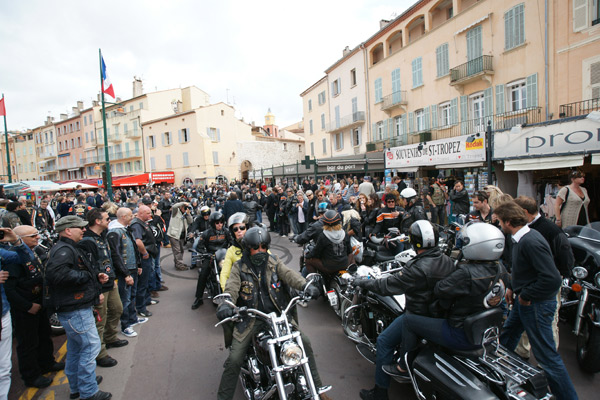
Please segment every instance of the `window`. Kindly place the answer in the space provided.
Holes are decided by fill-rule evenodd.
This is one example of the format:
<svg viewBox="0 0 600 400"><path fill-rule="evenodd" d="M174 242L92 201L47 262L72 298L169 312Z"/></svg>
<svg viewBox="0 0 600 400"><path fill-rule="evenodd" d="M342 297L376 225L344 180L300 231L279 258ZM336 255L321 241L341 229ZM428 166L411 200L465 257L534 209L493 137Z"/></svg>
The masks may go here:
<svg viewBox="0 0 600 400"><path fill-rule="evenodd" d="M352 69L350 72L350 76L351 86L355 86L357 83L356 73L356 69Z"/></svg>
<svg viewBox="0 0 600 400"><path fill-rule="evenodd" d="M585 97L588 98L596 99L600 98L600 62L594 62L589 65L590 72L589 77L590 77L589 86L591 90L591 97L587 96ZM584 86L588 86L586 83Z"/></svg>
<svg viewBox="0 0 600 400"><path fill-rule="evenodd" d="M519 80L519 81L507 84L506 87L506 92L508 104L507 111L517 111L523 109L527 107L526 86L525 80Z"/></svg>
<svg viewBox="0 0 600 400"><path fill-rule="evenodd" d="M325 130L325 115L323 112L321 115L321 130Z"/></svg>
<svg viewBox="0 0 600 400"><path fill-rule="evenodd" d="M126 162L125 165L125 172L131 172L132 170L132 166L131 162Z"/></svg>
<svg viewBox="0 0 600 400"><path fill-rule="evenodd" d="M123 164L121 163L117 164L116 165L116 172L119 173L123 173Z"/></svg>
<svg viewBox="0 0 600 400"><path fill-rule="evenodd" d="M322 142L323 154L327 154L327 143L326 139L322 139Z"/></svg>
<svg viewBox="0 0 600 400"><path fill-rule="evenodd" d="M287 143L283 143L283 151L286 152L287 152L288 148L287 150Z"/></svg>
<svg viewBox="0 0 600 400"><path fill-rule="evenodd" d="M340 126L341 120L340 113L340 109L339 105L335 107L335 118L336 128L339 128Z"/></svg>
<svg viewBox="0 0 600 400"><path fill-rule="evenodd" d="M436 48L436 57L437 73L437 77L441 77L447 75L449 72L449 62L448 47L448 43L445 43Z"/></svg>
<svg viewBox="0 0 600 400"><path fill-rule="evenodd" d="M171 155L169 154L167 154L165 159L166 163L166 167L167 169L171 169L172 168L171 159Z"/></svg>
<svg viewBox="0 0 600 400"><path fill-rule="evenodd" d="M312 134L313 134L313 121L311 120L309 120L309 133Z"/></svg>
<svg viewBox="0 0 600 400"><path fill-rule="evenodd" d="M162 145L164 146L168 146L172 145L172 137L171 132L164 132L162 135Z"/></svg>
<svg viewBox="0 0 600 400"><path fill-rule="evenodd" d="M188 129L184 128L184 129L179 130L179 143L188 143L190 140L189 133Z"/></svg>
<svg viewBox="0 0 600 400"><path fill-rule="evenodd" d="M394 128L395 134L396 136L400 136L404 131L404 125L403 127L404 122L403 118L400 116L398 116L394 118Z"/></svg>
<svg viewBox="0 0 600 400"><path fill-rule="evenodd" d="M77 147L81 147L82 145L81 137L79 136L77 139Z"/></svg>
<svg viewBox="0 0 600 400"><path fill-rule="evenodd" d="M302 152L302 145L297 146L299 147L298 150L301 154Z"/></svg>
<svg viewBox="0 0 600 400"><path fill-rule="evenodd" d="M71 122L69 125L69 132L73 132L73 125Z"/></svg>
<svg viewBox="0 0 600 400"><path fill-rule="evenodd" d="M137 121L133 121L133 128L134 134L137 134L138 132L138 123Z"/></svg>
<svg viewBox="0 0 600 400"><path fill-rule="evenodd" d="M382 91L382 80L381 78L377 78L374 83L375 97L375 102L376 104L382 101L382 96L383 98Z"/></svg>
<svg viewBox="0 0 600 400"><path fill-rule="evenodd" d="M218 157L218 153L217 151L213 151L213 163L214 165L218 165L219 163Z"/></svg>
<svg viewBox="0 0 600 400"><path fill-rule="evenodd" d="M358 127L351 130L351 138L352 146L354 146L355 147L360 145L361 143L361 136L360 127Z"/></svg>
<svg viewBox="0 0 600 400"><path fill-rule="evenodd" d="M422 66L422 57L418 57L412 61L412 76L413 88L415 88L419 87L423 85Z"/></svg>
<svg viewBox="0 0 600 400"><path fill-rule="evenodd" d="M525 41L525 32L524 9L524 4L520 4L510 9L504 14L505 34L505 50L511 49L524 43Z"/></svg>
<svg viewBox="0 0 600 400"><path fill-rule="evenodd" d="M340 94L341 92L341 78L338 78L338 79L332 82L331 87L332 96L334 96L334 97Z"/></svg>
<svg viewBox="0 0 600 400"><path fill-rule="evenodd" d="M221 116L224 116L224 110L220 110Z"/></svg>
<svg viewBox="0 0 600 400"><path fill-rule="evenodd" d="M416 131L419 132L423 131L425 128L425 114L423 109L421 109L415 111L416 125Z"/></svg>
<svg viewBox="0 0 600 400"><path fill-rule="evenodd" d="M142 169L142 162L140 160L136 160L134 166L135 164L135 170L137 171L141 171Z"/></svg>
<svg viewBox="0 0 600 400"><path fill-rule="evenodd" d="M343 132L340 132L334 135L335 149L337 151L342 150L344 146L343 139L344 141Z"/></svg>
<svg viewBox="0 0 600 400"><path fill-rule="evenodd" d="M220 129L216 128L209 127L208 129L207 127L207 133L211 140L211 141L216 142L220 142Z"/></svg>
<svg viewBox="0 0 600 400"><path fill-rule="evenodd" d="M474 121L474 126L479 127L484 126L484 119L483 121L484 113L484 94L480 92L470 96L469 100L471 105L470 112L471 110L471 116Z"/></svg>
<svg viewBox="0 0 600 400"><path fill-rule="evenodd" d="M80 123L78 120L76 123L76 130L79 131L80 129Z"/></svg>
<svg viewBox="0 0 600 400"><path fill-rule="evenodd" d="M312 111L312 99L309 99L308 102L308 110L309 112Z"/></svg>
<svg viewBox="0 0 600 400"><path fill-rule="evenodd" d="M148 148L150 148L151 149L156 147L155 138L155 137L156 136L152 135L148 137Z"/></svg>
<svg viewBox="0 0 600 400"><path fill-rule="evenodd" d="M453 11L453 7L449 7L447 11L448 11L447 16L448 19L451 19L454 15Z"/></svg>
<svg viewBox="0 0 600 400"><path fill-rule="evenodd" d="M140 141L135 141L134 144L135 150L135 154L136 156L140 156Z"/></svg>
<svg viewBox="0 0 600 400"><path fill-rule="evenodd" d="M154 157L150 157L150 169L152 170L156 170L156 161Z"/></svg>
<svg viewBox="0 0 600 400"><path fill-rule="evenodd" d="M321 105L325 104L326 100L326 92L324 91L318 94L318 101L319 105Z"/></svg>
<svg viewBox="0 0 600 400"><path fill-rule="evenodd" d="M114 125L114 132L115 136L118 136L119 134L119 125Z"/></svg>
<svg viewBox="0 0 600 400"><path fill-rule="evenodd" d="M383 140L383 122L381 121L376 123L376 130L375 132L376 136L375 140Z"/></svg>
<svg viewBox="0 0 600 400"><path fill-rule="evenodd" d="M188 167L189 165L189 159L188 152L183 152L183 165L184 167Z"/></svg>
<svg viewBox="0 0 600 400"><path fill-rule="evenodd" d="M313 158L314 156L314 142L311 142L310 145L310 153Z"/></svg>
<svg viewBox="0 0 600 400"><path fill-rule="evenodd" d="M144 108L143 104L144 106L143 102L140 102L139 104L139 108L140 110Z"/></svg>
<svg viewBox="0 0 600 400"><path fill-rule="evenodd" d="M89 141L89 132L85 132L85 142L88 143Z"/></svg>
<svg viewBox="0 0 600 400"><path fill-rule="evenodd" d="M439 104L439 127L443 127L451 125L451 104L450 102L447 102Z"/></svg>

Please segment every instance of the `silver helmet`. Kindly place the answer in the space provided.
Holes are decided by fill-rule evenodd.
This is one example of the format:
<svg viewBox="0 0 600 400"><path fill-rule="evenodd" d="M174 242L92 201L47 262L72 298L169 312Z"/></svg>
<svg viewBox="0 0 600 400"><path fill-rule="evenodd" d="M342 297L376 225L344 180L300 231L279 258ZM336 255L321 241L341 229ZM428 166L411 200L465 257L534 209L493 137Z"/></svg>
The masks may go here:
<svg viewBox="0 0 600 400"><path fill-rule="evenodd" d="M242 212L237 212L235 213L229 217L228 222L228 227L231 229L234 224L247 224L248 222L248 217L246 213Z"/></svg>
<svg viewBox="0 0 600 400"><path fill-rule="evenodd" d="M502 255L505 244L505 239L503 233L497 228L491 224L480 222L476 222L467 225L461 230L462 238L464 245L462 249L464 259L476 261L497 261Z"/></svg>

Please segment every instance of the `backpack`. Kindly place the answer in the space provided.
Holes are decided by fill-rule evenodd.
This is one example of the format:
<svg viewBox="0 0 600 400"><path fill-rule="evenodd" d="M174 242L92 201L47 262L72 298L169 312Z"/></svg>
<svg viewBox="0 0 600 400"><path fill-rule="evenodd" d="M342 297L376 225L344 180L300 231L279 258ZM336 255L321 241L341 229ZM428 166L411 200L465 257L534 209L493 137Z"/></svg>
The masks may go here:
<svg viewBox="0 0 600 400"><path fill-rule="evenodd" d="M433 193L431 197L435 205L439 206L440 205L444 205L445 203L445 196L444 191L443 191L438 183L434 183L431 187L433 189Z"/></svg>

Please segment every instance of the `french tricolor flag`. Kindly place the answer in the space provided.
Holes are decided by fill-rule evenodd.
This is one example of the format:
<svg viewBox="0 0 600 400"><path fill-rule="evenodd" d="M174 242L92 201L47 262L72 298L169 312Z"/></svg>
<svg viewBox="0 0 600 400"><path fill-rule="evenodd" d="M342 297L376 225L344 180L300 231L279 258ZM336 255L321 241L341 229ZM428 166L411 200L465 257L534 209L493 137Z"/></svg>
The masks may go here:
<svg viewBox="0 0 600 400"><path fill-rule="evenodd" d="M102 70L102 92L110 96L114 99L115 99L114 89L112 84L108 76L106 69L106 66L103 58L103 56L101 60Z"/></svg>

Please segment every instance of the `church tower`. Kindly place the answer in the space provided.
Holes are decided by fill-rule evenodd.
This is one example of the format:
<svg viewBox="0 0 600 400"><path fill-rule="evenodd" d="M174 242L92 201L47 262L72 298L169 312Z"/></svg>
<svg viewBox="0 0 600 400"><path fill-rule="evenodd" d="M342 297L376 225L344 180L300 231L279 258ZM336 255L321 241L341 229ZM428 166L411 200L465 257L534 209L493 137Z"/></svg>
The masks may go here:
<svg viewBox="0 0 600 400"><path fill-rule="evenodd" d="M267 113L265 116L265 124L263 128L266 130L271 137L279 137L278 134L278 127L275 123L275 118L274 113L273 115L270 108L269 108Z"/></svg>

